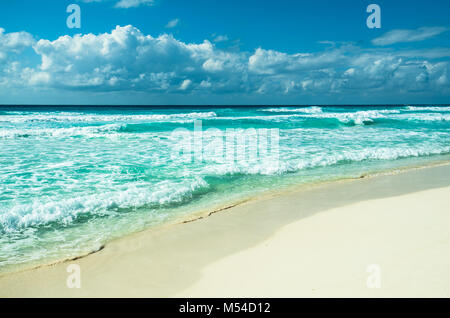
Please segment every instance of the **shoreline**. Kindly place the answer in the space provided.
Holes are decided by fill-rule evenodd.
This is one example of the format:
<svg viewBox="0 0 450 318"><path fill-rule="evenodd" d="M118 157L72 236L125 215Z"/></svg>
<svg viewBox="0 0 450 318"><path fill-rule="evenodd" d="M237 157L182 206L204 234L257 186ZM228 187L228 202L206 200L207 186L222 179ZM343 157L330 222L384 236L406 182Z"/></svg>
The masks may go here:
<svg viewBox="0 0 450 318"><path fill-rule="evenodd" d="M281 189L271 189L265 190L258 194L235 201L230 201L226 203L205 208L188 214L180 215L158 225L149 227L139 231L129 233L125 235L111 239L96 248L81 254L69 257L62 257L59 259L47 262L43 261L41 264L20 266L20 264L14 269L4 271L0 270L0 278L4 276L51 266L85 258L102 250L108 245L118 240L121 240L143 232L165 230L174 226L198 221L209 217L217 213L249 203L262 201L297 192L313 189L331 184L350 182L361 179L395 175L417 170L450 165L450 159L441 159L436 161L426 162L415 165L403 166L387 169L367 172L355 177L343 177L327 180L322 180L298 184L292 184Z"/></svg>
<svg viewBox="0 0 450 318"><path fill-rule="evenodd" d="M171 296L193 284L197 280L180 277L175 282L170 279L170 271L161 270L162 263L171 269L188 261L189 272L201 276L199 271L218 260L255 246L266 240L283 227L329 210L340 208L359 202L383 198L390 198L420 191L450 186L449 174L450 167L447 161L430 166L423 166L399 169L386 173L355 178L324 182L317 185L305 187L301 186L295 190L276 194L272 193L248 202L219 210L224 213L209 212L209 216L166 225L158 229L152 228L111 241L98 251L85 256L80 257L13 273L6 273L0 276L0 285L7 288L1 288L0 296L12 297L13 295L38 296L37 292L44 287L46 291L40 296L63 295L68 297L89 296L111 296L122 295L164 297ZM151 283L152 288L141 289L142 293L134 294L131 290L121 291L101 290L102 282L94 276L109 277L116 275L135 263L148 265L166 281L171 281L170 286L157 279L162 284ZM66 277L65 266L70 263L77 263L88 272L87 276L92 278L93 289L71 290L64 286ZM230 230L234 237L239 237L240 241L213 239L220 247L212 250L210 244L202 240L203 236L212 239L218 229L222 238L228 237L224 230ZM172 254L180 253L180 243L190 253L185 259ZM302 206L302 210L292 213L292 201ZM109 260L123 258L118 265L111 265ZM195 244L206 245L206 251L198 250ZM129 286L129 282L123 281L121 285ZM382 188L387 181L389 188ZM341 194L354 193L347 197ZM146 268L136 265L141 271ZM155 256L148 259L147 254ZM151 260L160 259L161 263ZM275 206L278 211L271 211ZM193 254L200 254L193 259ZM59 281L58 287L53 286ZM366 190L361 192L361 186Z"/></svg>

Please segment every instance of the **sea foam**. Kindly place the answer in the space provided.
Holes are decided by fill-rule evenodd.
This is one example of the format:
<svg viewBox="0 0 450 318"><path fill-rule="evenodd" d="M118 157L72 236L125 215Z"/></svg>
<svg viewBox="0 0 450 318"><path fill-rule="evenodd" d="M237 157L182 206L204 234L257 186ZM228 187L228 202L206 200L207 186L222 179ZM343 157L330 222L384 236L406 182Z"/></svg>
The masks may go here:
<svg viewBox="0 0 450 318"><path fill-rule="evenodd" d="M141 185L140 187L132 186L125 190L106 193L100 193L76 197L57 200L50 200L44 201L37 199L32 203L16 205L7 210L0 211L0 229L7 232L18 230L29 227L34 227L55 222L65 225L72 224L79 216L88 214L92 216L99 216L116 213L120 210L144 208L159 208L186 201L192 198L196 191L201 189L205 190L208 186L207 182L200 178L194 180L178 182L164 181L145 187Z"/></svg>

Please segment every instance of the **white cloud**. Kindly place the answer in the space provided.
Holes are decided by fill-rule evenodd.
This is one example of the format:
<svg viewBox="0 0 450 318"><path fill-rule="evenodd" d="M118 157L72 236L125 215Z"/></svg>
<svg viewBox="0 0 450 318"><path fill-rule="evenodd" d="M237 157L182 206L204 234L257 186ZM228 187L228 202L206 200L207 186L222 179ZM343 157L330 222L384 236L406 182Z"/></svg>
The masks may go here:
<svg viewBox="0 0 450 318"><path fill-rule="evenodd" d="M154 5L154 0L119 0L115 5L116 8L127 8L138 7L144 5L145 5L149 6Z"/></svg>
<svg viewBox="0 0 450 318"><path fill-rule="evenodd" d="M450 71L449 54L444 62L432 61L422 55L426 50L413 52L409 51L389 52L382 50L365 50L355 47L344 47L312 54L288 54L271 50L257 49L254 54L249 57L248 67L250 72L259 75L259 82L255 82L258 93L286 92L284 93L332 94L339 95L347 93L363 93L406 91L440 91L444 85L448 91L450 87L447 75Z"/></svg>
<svg viewBox="0 0 450 318"><path fill-rule="evenodd" d="M44 72L36 72L32 74L29 80L29 82L31 85L35 85L46 84L50 81L50 77L48 73Z"/></svg>
<svg viewBox="0 0 450 318"><path fill-rule="evenodd" d="M182 90L185 90L191 85L192 81L188 79L187 79L185 80L184 80L180 86L181 91Z"/></svg>
<svg viewBox="0 0 450 318"><path fill-rule="evenodd" d="M228 41L228 36L226 35L219 35L215 37L213 41L218 43L219 42L223 42Z"/></svg>
<svg viewBox="0 0 450 318"><path fill-rule="evenodd" d="M116 8L124 8L124 9L137 7L142 6L151 6L155 4L155 0L115 0L116 2L114 6ZM106 2L110 2L114 0L77 0L86 3L93 3Z"/></svg>
<svg viewBox="0 0 450 318"><path fill-rule="evenodd" d="M35 42L27 32L7 33L0 28L0 88L13 87L23 88L38 87L65 91L69 90L85 92L136 92L174 94L243 94L247 96L262 94L269 96L336 96L362 94L414 92L421 92L450 95L450 49L395 50L382 48L366 49L350 45L340 45L317 52L287 53L259 48L252 52L223 51L207 40L200 43L185 43L166 33L154 38L129 25L122 27L118 26L109 33L64 36L52 41L44 39ZM26 47L33 48L40 60L39 64L23 66L21 55Z"/></svg>
<svg viewBox="0 0 450 318"><path fill-rule="evenodd" d="M179 22L179 19L177 18L175 19L174 19L168 22L165 27L168 28L173 28L177 26Z"/></svg>
<svg viewBox="0 0 450 318"><path fill-rule="evenodd" d="M28 79L28 77L23 77L23 68L20 61L22 52L26 49L30 49L35 42L35 41L32 35L26 32L18 32L6 33L4 28L0 28L0 87L10 87L16 85L23 85Z"/></svg>
<svg viewBox="0 0 450 318"><path fill-rule="evenodd" d="M34 44L34 40L32 35L26 32L19 32L5 33L5 29L0 28L0 56L5 55L9 52L18 52L27 47L29 47Z"/></svg>
<svg viewBox="0 0 450 318"><path fill-rule="evenodd" d="M245 63L245 58L240 54L232 54L218 50L208 41L198 44L187 44L177 40L170 35L165 34L155 38L149 35L145 35L135 27L129 26L121 27L117 26L111 33L96 35L91 34L59 37L56 41L42 40L38 41L34 47L37 54L41 56L40 70L48 72L51 77L51 83L56 86L70 88L78 87L110 90L112 81L116 90L175 90L185 79L190 78L189 85L198 85L203 81L214 77L218 83L235 79L240 75L232 73L242 67L235 65ZM223 79L218 72L228 74Z"/></svg>
<svg viewBox="0 0 450 318"><path fill-rule="evenodd" d="M339 60L346 58L343 50L337 50L327 51L323 53L312 54L310 53L304 53L288 54L272 50L266 50L259 47L249 59L249 69L254 72L260 74L273 74L288 73L311 70L318 69L322 69L328 67L332 67Z"/></svg>
<svg viewBox="0 0 450 318"><path fill-rule="evenodd" d="M211 71L211 72L224 70L223 69L223 65L224 61L211 59L207 59L203 64L203 68L207 71Z"/></svg>
<svg viewBox="0 0 450 318"><path fill-rule="evenodd" d="M449 30L448 28L442 27L422 27L415 30L399 29L390 31L379 37L372 40L372 44L377 45L384 46L404 42L413 42L422 41L431 38Z"/></svg>

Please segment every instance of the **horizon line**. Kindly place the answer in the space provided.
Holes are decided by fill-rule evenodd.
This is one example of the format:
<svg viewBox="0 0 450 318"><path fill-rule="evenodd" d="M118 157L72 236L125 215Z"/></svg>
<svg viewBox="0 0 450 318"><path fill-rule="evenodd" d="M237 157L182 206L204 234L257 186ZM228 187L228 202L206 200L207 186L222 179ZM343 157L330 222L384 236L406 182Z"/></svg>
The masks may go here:
<svg viewBox="0 0 450 318"><path fill-rule="evenodd" d="M428 103L426 104L422 103L418 104L410 103L403 104L396 103L392 104L230 104L232 105L226 104L0 104L0 107L38 107L42 106L51 107L315 107L313 106L322 107L355 107L359 106L386 107L424 106L450 106L450 103Z"/></svg>

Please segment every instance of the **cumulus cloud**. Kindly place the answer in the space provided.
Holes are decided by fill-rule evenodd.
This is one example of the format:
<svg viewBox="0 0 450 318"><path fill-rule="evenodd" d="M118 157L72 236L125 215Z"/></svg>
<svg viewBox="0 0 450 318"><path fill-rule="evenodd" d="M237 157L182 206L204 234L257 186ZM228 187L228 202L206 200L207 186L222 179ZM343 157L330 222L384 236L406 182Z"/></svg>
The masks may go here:
<svg viewBox="0 0 450 318"><path fill-rule="evenodd" d="M32 47L35 41L32 35L26 32L18 32L6 33L5 29L0 28L0 87L10 87L14 85L23 85L27 78L23 76L24 70L21 64L21 55L23 51Z"/></svg>
<svg viewBox="0 0 450 318"><path fill-rule="evenodd" d="M215 78L217 83L225 82L237 76L232 74L236 63L241 63L244 59L240 55L219 51L208 41L198 44L187 44L177 40L170 35L164 34L156 38L144 34L133 26L118 27L111 32L98 35L89 34L85 35L63 36L54 41L44 40L39 40L34 47L37 54L41 56L40 70L47 72L51 75L51 84L67 88L75 88L79 87L103 90L174 90L179 87L185 87L200 83L204 80ZM190 78L190 82L184 81Z"/></svg>
<svg viewBox="0 0 450 318"><path fill-rule="evenodd" d="M408 51L391 52L372 50L364 50L354 47L343 47L312 54L288 54L271 50L258 49L249 58L248 68L252 73L260 75L258 92L263 93L279 92L305 94L343 94L357 91L367 93L381 91L418 91L423 90L436 91L449 90L448 75L450 69L448 60L450 56L448 50L445 62L428 60L417 51L413 54Z"/></svg>
<svg viewBox="0 0 450 318"><path fill-rule="evenodd" d="M177 18L175 19L174 19L168 22L165 27L168 28L173 28L177 26L179 22L179 19Z"/></svg>
<svg viewBox="0 0 450 318"><path fill-rule="evenodd" d="M0 28L0 58L3 54L5 57L8 52L18 52L27 47L29 47L34 44L34 40L32 35L26 32L19 32L5 33L5 29Z"/></svg>
<svg viewBox="0 0 450 318"><path fill-rule="evenodd" d="M375 45L384 46L404 42L413 42L422 41L431 38L449 30L449 28L441 27L422 27L415 30L399 29L390 31L379 37L372 40L372 43Z"/></svg>
<svg viewBox="0 0 450 318"><path fill-rule="evenodd" d="M4 56L0 61L0 87L15 85L19 87L42 87L61 90L100 92L136 92L174 94L228 94L284 96L341 96L357 94L372 94L389 91L397 93L420 92L450 94L450 50L441 48L412 50L395 50L382 48L366 49L353 45L339 45L316 52L288 53L260 48L252 52L227 51L219 48L207 40L200 43L185 43L166 33L156 37L143 33L134 26L118 26L109 33L62 36L54 40L42 39L36 42L29 33L7 33L0 28L0 51ZM20 56L26 47L33 48L40 61L37 65L22 66Z"/></svg>

